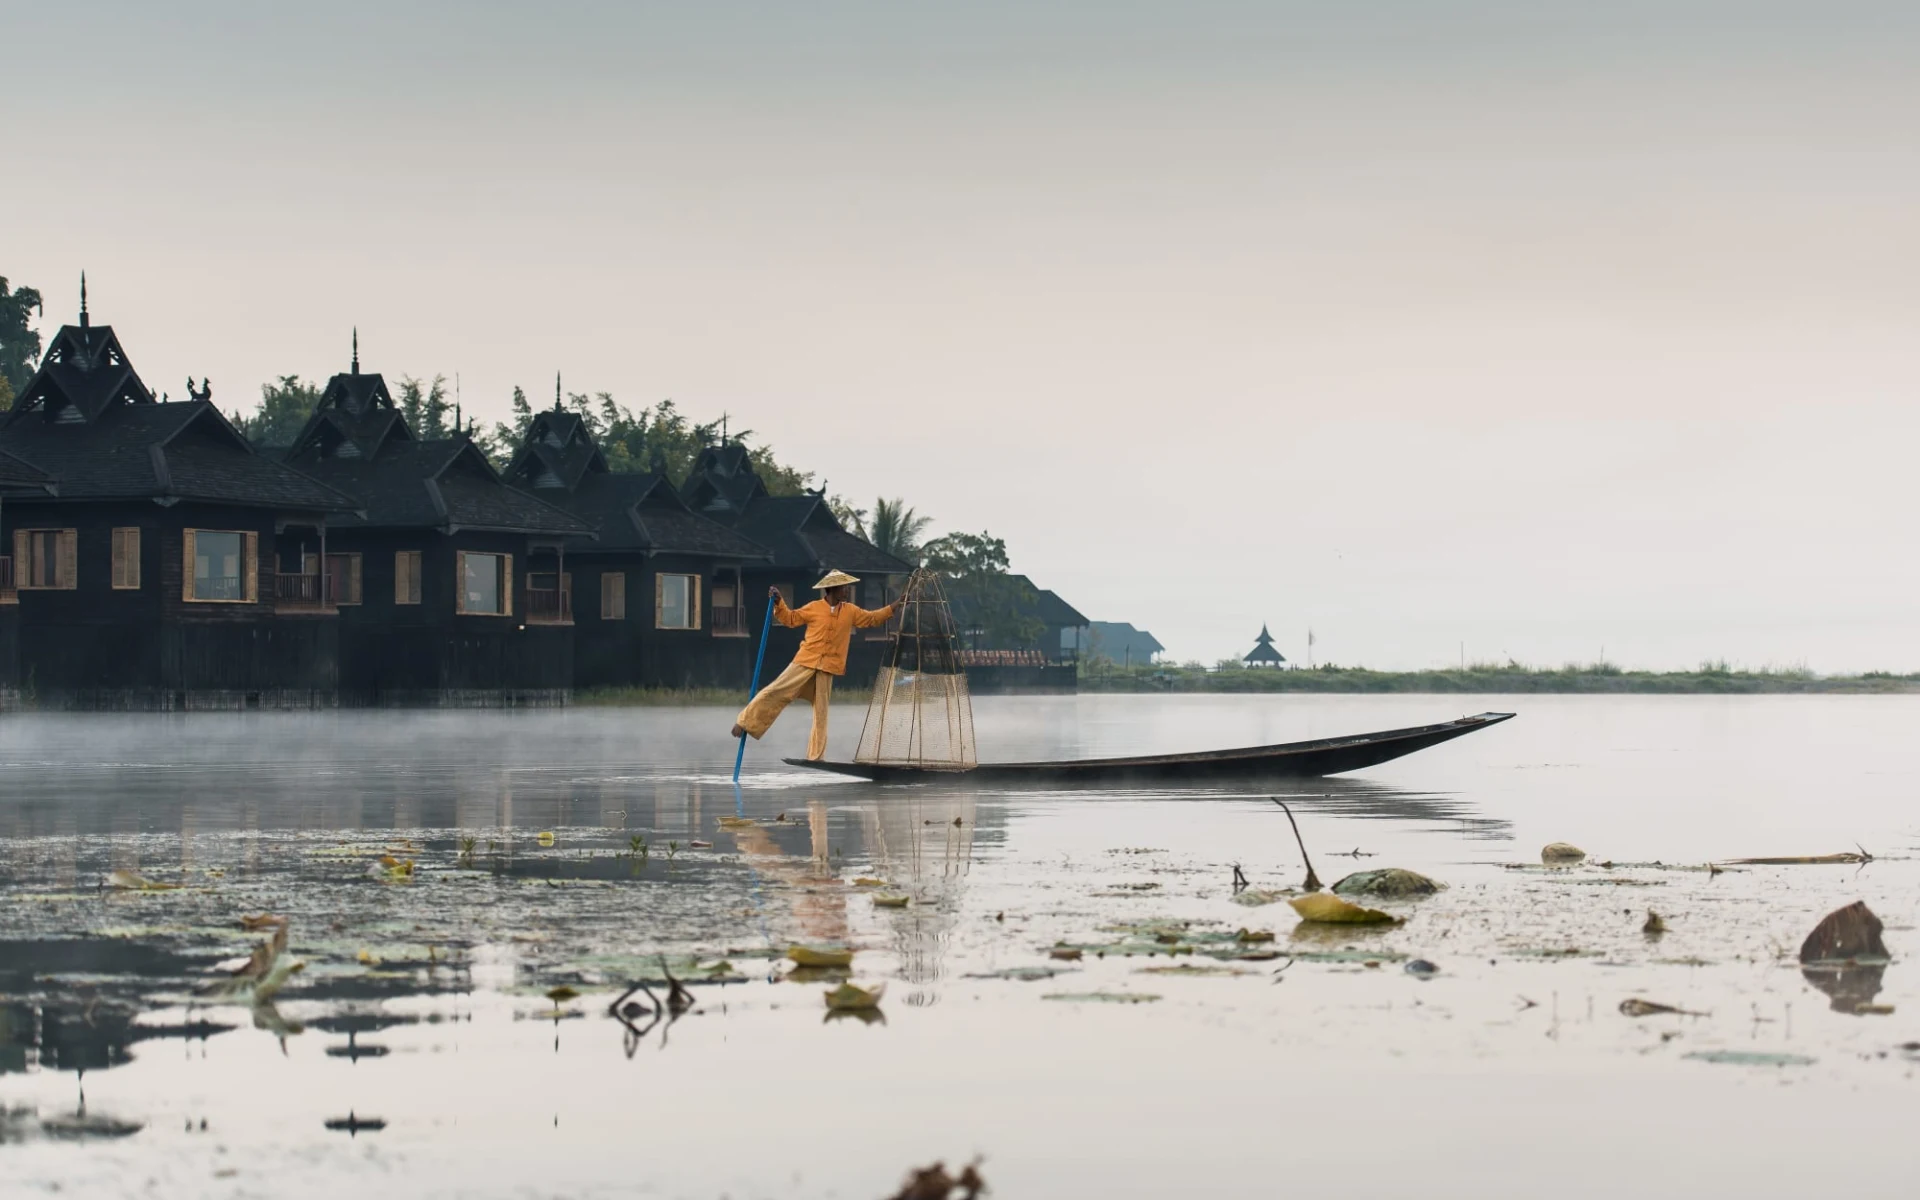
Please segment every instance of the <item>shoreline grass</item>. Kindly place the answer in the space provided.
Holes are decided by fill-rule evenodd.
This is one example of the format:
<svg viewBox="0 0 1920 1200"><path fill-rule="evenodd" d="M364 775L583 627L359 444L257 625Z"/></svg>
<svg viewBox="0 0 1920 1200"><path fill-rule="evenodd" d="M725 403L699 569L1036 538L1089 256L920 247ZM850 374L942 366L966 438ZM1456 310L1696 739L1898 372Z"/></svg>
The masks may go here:
<svg viewBox="0 0 1920 1200"><path fill-rule="evenodd" d="M1884 672L1823 676L1802 668L1734 669L1723 663L1708 663L1693 671L1658 672L1625 670L1605 662L1543 669L1515 664L1472 664L1460 669L1388 671L1332 666L1295 670L1207 670L1194 666L1083 670L1078 681L1082 693L1200 693L1223 694L1307 693L1751 694L1896 694L1920 692L1920 675L1898 675Z"/></svg>

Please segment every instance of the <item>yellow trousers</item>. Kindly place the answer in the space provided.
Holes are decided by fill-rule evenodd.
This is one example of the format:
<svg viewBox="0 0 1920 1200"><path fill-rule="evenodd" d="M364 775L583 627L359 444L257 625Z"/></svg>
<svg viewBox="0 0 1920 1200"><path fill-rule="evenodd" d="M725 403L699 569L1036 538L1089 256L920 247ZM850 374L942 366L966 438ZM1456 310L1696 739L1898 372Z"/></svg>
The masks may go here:
<svg viewBox="0 0 1920 1200"><path fill-rule="evenodd" d="M807 756L811 761L823 758L827 748L829 705L834 676L810 667L793 664L753 697L737 718L737 723L757 740L763 736L783 710L796 699L809 698L812 705L812 725Z"/></svg>

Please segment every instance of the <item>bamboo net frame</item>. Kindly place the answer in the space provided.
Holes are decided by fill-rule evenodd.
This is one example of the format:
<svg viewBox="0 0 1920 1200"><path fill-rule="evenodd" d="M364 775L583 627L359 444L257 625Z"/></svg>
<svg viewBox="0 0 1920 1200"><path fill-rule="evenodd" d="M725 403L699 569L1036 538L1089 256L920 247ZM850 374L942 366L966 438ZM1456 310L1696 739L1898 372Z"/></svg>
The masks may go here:
<svg viewBox="0 0 1920 1200"><path fill-rule="evenodd" d="M913 572L899 601L898 625L875 682L855 762L965 771L977 765L970 693L957 645L957 627L937 573L924 570Z"/></svg>

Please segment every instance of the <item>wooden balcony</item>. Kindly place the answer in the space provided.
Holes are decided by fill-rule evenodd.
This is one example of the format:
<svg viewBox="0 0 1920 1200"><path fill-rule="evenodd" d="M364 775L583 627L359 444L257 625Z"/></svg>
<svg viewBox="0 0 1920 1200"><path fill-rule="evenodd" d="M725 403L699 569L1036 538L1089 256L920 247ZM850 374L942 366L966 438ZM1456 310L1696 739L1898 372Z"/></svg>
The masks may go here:
<svg viewBox="0 0 1920 1200"><path fill-rule="evenodd" d="M333 597L329 597L325 587L326 577L316 572L303 573L275 573L273 600L276 612L301 613L337 613Z"/></svg>
<svg viewBox="0 0 1920 1200"><path fill-rule="evenodd" d="M743 637L748 636L745 611L739 608L725 608L715 607L711 614L711 627L712 637Z"/></svg>
<svg viewBox="0 0 1920 1200"><path fill-rule="evenodd" d="M525 620L527 624L570 625L574 622L571 606L571 573L557 577L553 572L529 573L527 579Z"/></svg>

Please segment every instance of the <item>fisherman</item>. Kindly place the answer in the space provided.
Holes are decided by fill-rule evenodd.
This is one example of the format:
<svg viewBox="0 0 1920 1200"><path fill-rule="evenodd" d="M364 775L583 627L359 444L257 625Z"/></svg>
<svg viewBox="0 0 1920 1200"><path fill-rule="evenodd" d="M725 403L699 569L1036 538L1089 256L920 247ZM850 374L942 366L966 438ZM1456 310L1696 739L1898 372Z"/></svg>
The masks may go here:
<svg viewBox="0 0 1920 1200"><path fill-rule="evenodd" d="M827 746L829 702L834 678L845 673L848 649L853 629L882 626L896 614L897 604L869 611L850 603L857 578L841 570L832 570L813 586L825 596L795 609L789 608L777 588L770 588L774 620L788 627L805 627L802 644L790 666L758 693L740 713L730 733L737 738L750 734L757 740L763 736L783 710L796 699L811 699L813 718L807 758L814 761L824 757Z"/></svg>

